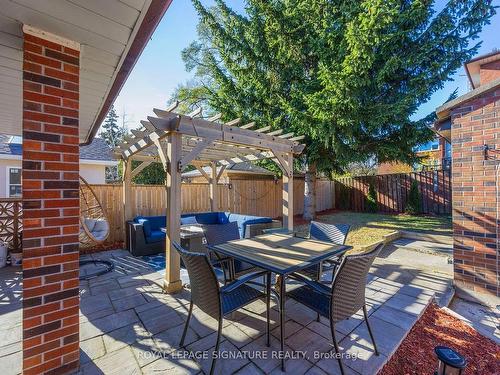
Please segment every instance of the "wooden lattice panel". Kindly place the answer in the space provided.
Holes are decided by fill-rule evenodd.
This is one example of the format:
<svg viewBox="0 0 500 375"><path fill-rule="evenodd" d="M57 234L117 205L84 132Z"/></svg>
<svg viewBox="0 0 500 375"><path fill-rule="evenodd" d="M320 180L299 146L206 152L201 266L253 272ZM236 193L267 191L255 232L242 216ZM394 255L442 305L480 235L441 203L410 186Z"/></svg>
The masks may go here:
<svg viewBox="0 0 500 375"><path fill-rule="evenodd" d="M20 248L19 233L22 228L22 207L21 200L9 199L2 199L0 202L0 241L7 243L10 249L14 249L16 250Z"/></svg>

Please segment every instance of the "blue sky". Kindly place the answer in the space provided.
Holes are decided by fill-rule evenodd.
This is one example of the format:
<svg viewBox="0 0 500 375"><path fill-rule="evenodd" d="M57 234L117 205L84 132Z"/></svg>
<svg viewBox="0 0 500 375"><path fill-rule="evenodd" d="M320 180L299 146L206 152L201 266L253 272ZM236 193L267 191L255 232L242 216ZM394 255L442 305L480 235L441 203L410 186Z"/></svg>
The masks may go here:
<svg viewBox="0 0 500 375"><path fill-rule="evenodd" d="M192 73L186 72L181 56L181 51L192 41L196 39L196 26L198 22L198 18L190 0L174 0L140 58L115 103L116 109L121 118L123 112L127 113L126 119L128 128L136 128L141 120L152 114L152 107L164 108L173 91L177 85L186 81L192 77ZM444 102L456 87L460 96L468 91L468 81L464 70L462 67L453 77L452 81L446 83L443 89L433 95L430 101L422 106L414 117L419 118L429 113ZM496 14L491 23L484 28L479 38L483 43L480 49L479 54L491 52L495 48L500 48L499 38L500 30L500 14ZM242 10L243 0L231 0L227 2L236 10ZM436 6L438 10L442 8L446 2L445 0L436 0ZM205 0L204 4L212 4L213 0ZM494 0L494 4L500 6L500 0Z"/></svg>

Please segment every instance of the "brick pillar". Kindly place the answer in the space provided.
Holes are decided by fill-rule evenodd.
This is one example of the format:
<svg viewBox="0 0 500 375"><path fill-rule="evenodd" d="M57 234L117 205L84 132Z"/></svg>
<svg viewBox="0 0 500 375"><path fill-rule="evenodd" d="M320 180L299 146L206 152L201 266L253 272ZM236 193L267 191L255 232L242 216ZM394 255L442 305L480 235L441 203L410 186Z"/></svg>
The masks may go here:
<svg viewBox="0 0 500 375"><path fill-rule="evenodd" d="M71 42L24 27L23 92L23 162L22 166L23 224L23 370L25 374L60 373L70 372L78 367L79 351L79 198L79 57L78 46L67 47Z"/></svg>
<svg viewBox="0 0 500 375"><path fill-rule="evenodd" d="M500 154L489 153L489 158L498 160L485 160L484 144L493 149L500 149L499 131L500 127L500 89L484 93L481 97L463 103L452 110L452 152L453 156L452 175L454 244L454 277L456 285L478 292L499 296L499 281L498 268L499 264L497 232L498 228L499 180L497 166L500 162Z"/></svg>

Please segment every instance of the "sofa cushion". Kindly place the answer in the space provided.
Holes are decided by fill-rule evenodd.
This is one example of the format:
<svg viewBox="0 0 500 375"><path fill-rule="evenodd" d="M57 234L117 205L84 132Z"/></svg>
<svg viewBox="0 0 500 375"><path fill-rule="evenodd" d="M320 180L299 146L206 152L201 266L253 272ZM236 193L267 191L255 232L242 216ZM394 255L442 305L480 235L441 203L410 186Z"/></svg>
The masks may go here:
<svg viewBox="0 0 500 375"><path fill-rule="evenodd" d="M181 225L190 225L199 224L197 220L195 215L190 215L188 216L181 216Z"/></svg>
<svg viewBox="0 0 500 375"><path fill-rule="evenodd" d="M146 242L149 243L154 243L162 241L164 241L166 236L165 232L164 232L160 230L152 230L151 233L151 235L146 237Z"/></svg>
<svg viewBox="0 0 500 375"><path fill-rule="evenodd" d="M146 217L149 221L151 226L151 230L159 230L166 227L166 216L162 215L163 216L152 216Z"/></svg>
<svg viewBox="0 0 500 375"><path fill-rule="evenodd" d="M228 212L219 212L218 214L218 218L219 224L225 224L229 223L229 217L230 213Z"/></svg>
<svg viewBox="0 0 500 375"><path fill-rule="evenodd" d="M231 213L229 216L229 222L235 222L237 223L241 238L245 238L246 225L253 224L268 223L272 223L272 218L266 217L261 217L249 215Z"/></svg>
<svg viewBox="0 0 500 375"><path fill-rule="evenodd" d="M193 215L197 218L196 219L199 224L208 224L206 225L213 224L219 224L219 213L217 212L205 212L203 213L196 213Z"/></svg>

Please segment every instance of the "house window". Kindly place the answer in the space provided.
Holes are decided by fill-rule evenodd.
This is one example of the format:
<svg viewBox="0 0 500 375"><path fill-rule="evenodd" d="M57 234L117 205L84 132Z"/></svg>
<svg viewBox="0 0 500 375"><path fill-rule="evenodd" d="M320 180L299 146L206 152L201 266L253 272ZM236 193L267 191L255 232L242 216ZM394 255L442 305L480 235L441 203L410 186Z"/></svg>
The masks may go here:
<svg viewBox="0 0 500 375"><path fill-rule="evenodd" d="M451 158L452 154L451 153L452 149L451 151L451 143L447 141L445 141L445 158Z"/></svg>
<svg viewBox="0 0 500 375"><path fill-rule="evenodd" d="M21 180L21 168L12 167L8 167L7 170L7 183L8 193L9 197L21 197L22 195Z"/></svg>
<svg viewBox="0 0 500 375"><path fill-rule="evenodd" d="M433 140L421 145L417 146L416 151L417 152L422 152L438 150L439 148L439 138L438 140L437 138Z"/></svg>

